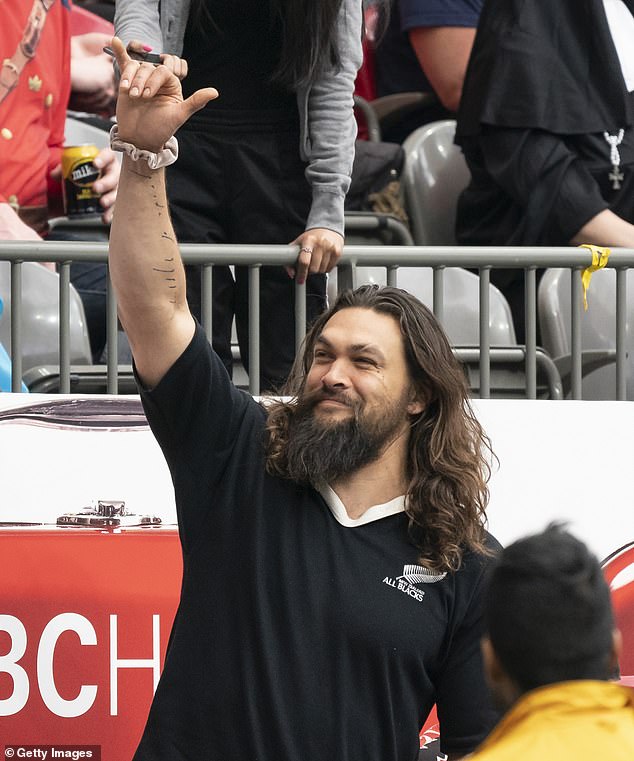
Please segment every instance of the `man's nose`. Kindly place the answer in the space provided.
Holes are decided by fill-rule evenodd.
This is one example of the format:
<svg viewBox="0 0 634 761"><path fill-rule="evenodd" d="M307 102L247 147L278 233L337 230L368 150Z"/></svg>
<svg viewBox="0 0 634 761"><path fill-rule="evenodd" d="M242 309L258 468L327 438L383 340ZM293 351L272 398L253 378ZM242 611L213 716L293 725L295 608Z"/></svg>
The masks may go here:
<svg viewBox="0 0 634 761"><path fill-rule="evenodd" d="M342 359L335 359L330 364L321 379L322 384L327 387L335 388L344 388L349 386L349 376L346 367L346 362Z"/></svg>

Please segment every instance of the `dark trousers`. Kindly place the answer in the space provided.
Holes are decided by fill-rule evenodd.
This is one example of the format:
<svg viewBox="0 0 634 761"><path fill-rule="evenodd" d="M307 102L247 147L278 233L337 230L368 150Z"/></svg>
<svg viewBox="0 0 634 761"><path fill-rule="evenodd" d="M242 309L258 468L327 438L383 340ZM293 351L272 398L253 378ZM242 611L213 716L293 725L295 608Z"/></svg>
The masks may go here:
<svg viewBox="0 0 634 761"><path fill-rule="evenodd" d="M173 225L179 242L265 244L288 244L303 232L311 203L311 189L304 175L305 166L299 156L299 136L296 118L280 121L262 111L246 123L244 118L225 117L223 122L211 124L194 119L179 131L179 160L168 169L168 194ZM278 389L286 379L295 355L294 282L282 267L263 267L260 273L260 385L262 390ZM213 345L227 367L231 369L231 327L234 314L242 361L248 372L248 268L235 266L235 280L228 267L215 266L213 270ZM307 282L307 319L314 319L325 307L326 276L310 276ZM201 284L199 268L187 267L187 296L192 313L200 318Z"/></svg>

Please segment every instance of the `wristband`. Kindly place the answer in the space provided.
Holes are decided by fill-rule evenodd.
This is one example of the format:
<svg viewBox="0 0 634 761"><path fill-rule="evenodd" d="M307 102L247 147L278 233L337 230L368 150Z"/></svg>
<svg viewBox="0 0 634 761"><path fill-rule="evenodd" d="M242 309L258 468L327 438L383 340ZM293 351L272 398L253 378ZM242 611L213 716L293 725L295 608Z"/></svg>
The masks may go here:
<svg viewBox="0 0 634 761"><path fill-rule="evenodd" d="M118 138L118 126L114 125L110 131L110 143L112 150L122 152L128 155L134 162L142 160L145 161L150 169L157 169L168 166L175 162L178 157L178 143L176 137L172 136L165 144L163 148L160 152L156 153L146 150L139 149L131 143L124 142Z"/></svg>

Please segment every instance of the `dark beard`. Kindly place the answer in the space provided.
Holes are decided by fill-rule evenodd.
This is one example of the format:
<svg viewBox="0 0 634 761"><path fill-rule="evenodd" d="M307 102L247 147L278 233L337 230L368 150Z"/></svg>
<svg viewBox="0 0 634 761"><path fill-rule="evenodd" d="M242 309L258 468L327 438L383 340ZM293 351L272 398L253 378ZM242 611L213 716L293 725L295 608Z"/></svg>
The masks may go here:
<svg viewBox="0 0 634 761"><path fill-rule="evenodd" d="M364 415L358 405L350 404L354 414L348 419L331 423L320 420L314 414L315 403L324 398L323 392L298 402L289 424L287 451L287 475L293 481L304 484L319 485L331 483L378 459L390 439L394 436L401 425L405 414L400 402L382 410L381 417Z"/></svg>

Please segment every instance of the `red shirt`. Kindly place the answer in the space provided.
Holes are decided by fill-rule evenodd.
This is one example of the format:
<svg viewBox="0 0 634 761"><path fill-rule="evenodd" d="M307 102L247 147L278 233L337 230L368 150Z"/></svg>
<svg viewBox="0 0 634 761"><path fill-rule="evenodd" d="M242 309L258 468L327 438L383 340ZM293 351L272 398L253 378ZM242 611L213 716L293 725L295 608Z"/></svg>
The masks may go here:
<svg viewBox="0 0 634 761"><path fill-rule="evenodd" d="M18 203L19 207L48 205L49 194L59 194L60 186L57 182L50 183L50 171L60 163L61 149L63 145L66 111L70 90L70 0L55 0L49 9L34 57L24 66L17 85L0 104L0 202ZM0 60L12 57L23 36L34 0L13 0L2 5L0 12Z"/></svg>

